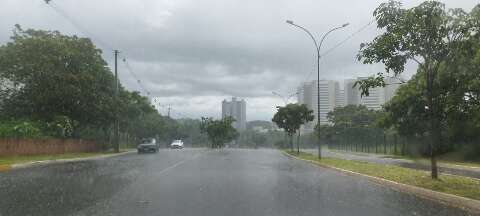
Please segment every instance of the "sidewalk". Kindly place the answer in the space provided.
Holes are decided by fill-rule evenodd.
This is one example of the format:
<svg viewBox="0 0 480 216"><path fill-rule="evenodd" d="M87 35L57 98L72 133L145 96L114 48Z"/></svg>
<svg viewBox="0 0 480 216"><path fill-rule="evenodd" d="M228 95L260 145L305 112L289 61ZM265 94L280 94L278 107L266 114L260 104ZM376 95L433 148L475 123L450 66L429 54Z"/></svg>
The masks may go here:
<svg viewBox="0 0 480 216"><path fill-rule="evenodd" d="M428 163L424 163L417 161L407 159L397 158L393 158L389 155L367 153L351 152L344 151L330 150L323 148L322 151L322 156L350 160L363 161L372 163L393 165L408 168L419 170L430 171L430 166ZM459 165L444 163L438 163L440 173L444 173L480 179L480 167L475 167ZM317 154L317 149L302 149L301 151L314 154Z"/></svg>

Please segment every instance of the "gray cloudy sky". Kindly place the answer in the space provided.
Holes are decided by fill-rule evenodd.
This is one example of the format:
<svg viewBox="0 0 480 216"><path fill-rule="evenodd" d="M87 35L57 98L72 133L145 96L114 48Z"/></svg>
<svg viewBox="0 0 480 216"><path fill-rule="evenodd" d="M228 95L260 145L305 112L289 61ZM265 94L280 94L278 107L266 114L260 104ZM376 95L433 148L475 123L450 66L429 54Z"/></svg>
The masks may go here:
<svg viewBox="0 0 480 216"><path fill-rule="evenodd" d="M104 52L104 57L112 66L113 58L111 49L119 49L126 58L131 69L156 99L163 104L171 104L174 117L220 116L222 99L237 96L247 100L247 120L263 119L270 120L275 110L275 106L283 104L282 100L273 95L272 90L281 94L291 94L301 82L315 78L315 74L308 76L315 68L314 48L311 41L305 33L286 24L285 20L290 19L307 28L318 38L330 28L349 22L349 27L333 33L326 39L323 50L328 50L373 20L372 11L383 1L367 0L215 0L53 0L50 6L41 0L2 0L0 4L0 44L8 41L15 23L27 28L58 30L64 33L90 37ZM378 32L374 23L322 58L321 66L321 78L338 80L374 74L384 68L380 65L363 65L355 60L360 43L372 40ZM135 78L129 73L125 64L119 62L119 73L122 84L131 90L141 90ZM469 11L479 0L445 0L446 8L461 7ZM406 7L417 5L420 0L404 1ZM412 64L408 69L410 75L416 68ZM162 113L166 113L166 108L159 108Z"/></svg>

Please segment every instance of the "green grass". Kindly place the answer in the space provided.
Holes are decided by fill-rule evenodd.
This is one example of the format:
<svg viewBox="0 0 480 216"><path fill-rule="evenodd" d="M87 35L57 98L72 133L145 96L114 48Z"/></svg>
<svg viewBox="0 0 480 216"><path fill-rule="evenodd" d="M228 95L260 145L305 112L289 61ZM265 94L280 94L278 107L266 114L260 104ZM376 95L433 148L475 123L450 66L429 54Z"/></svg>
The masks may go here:
<svg viewBox="0 0 480 216"><path fill-rule="evenodd" d="M377 164L365 162L347 160L332 158L323 158L320 162L316 155L302 152L298 156L296 152L286 151L289 154L304 159L315 161L323 165L334 167L381 178L405 184L419 187L445 193L452 194L477 200L480 200L480 180L466 177L449 175L441 175L438 180L431 179L429 172L422 171L390 165Z"/></svg>
<svg viewBox="0 0 480 216"><path fill-rule="evenodd" d="M72 153L58 154L36 155L29 155L7 156L0 156L0 165L7 166L5 165L10 165L14 164L31 162L35 161L54 160L61 159L82 158L96 156L108 154L112 154L111 153L99 152L96 152L92 153Z"/></svg>
<svg viewBox="0 0 480 216"><path fill-rule="evenodd" d="M438 162L448 166L449 165L467 166L468 167L480 168L480 161L467 161L463 159L463 152L452 152L441 155L436 156ZM430 165L430 159L427 157L418 156L404 155L397 155L393 154L393 151L388 151L390 152L385 155L381 158L404 159L411 160L418 163ZM383 154L383 150L378 153L372 152L358 152L346 151L350 154L364 155L365 154ZM330 151L336 151L341 153L345 151L333 149Z"/></svg>
<svg viewBox="0 0 480 216"><path fill-rule="evenodd" d="M451 156L450 154L445 154L447 155L441 155L437 158L438 162L447 165L455 165L471 167L480 168L480 162L469 161L465 161L456 157ZM411 160L418 163L430 165L430 160L429 158L419 157L406 156L394 155L386 155L388 156L384 156L384 158L403 159Z"/></svg>

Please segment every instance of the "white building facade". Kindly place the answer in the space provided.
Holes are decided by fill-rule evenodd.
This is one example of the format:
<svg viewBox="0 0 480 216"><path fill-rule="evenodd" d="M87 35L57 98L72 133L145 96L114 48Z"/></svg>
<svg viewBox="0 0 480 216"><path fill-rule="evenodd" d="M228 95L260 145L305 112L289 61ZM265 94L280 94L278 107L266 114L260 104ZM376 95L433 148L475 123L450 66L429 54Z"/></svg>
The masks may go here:
<svg viewBox="0 0 480 216"><path fill-rule="evenodd" d="M370 89L369 96L365 96L361 97L361 92L358 87L353 87L355 82L359 80L366 79L364 78L360 77L356 79L348 79L344 80L343 90L341 89L338 81L330 80L320 80L320 124L328 124L327 113L333 111L335 107L340 107L348 105L364 105L369 109L378 110L382 109L382 105L389 101L394 95L400 84L398 80L393 78L386 78L385 82L387 84L385 88L379 87ZM299 104L306 104L308 108L314 111L315 119L314 121L301 127L305 131L312 131L317 122L317 85L317 81L312 81L303 83L297 88L298 96L297 100Z"/></svg>
<svg viewBox="0 0 480 216"><path fill-rule="evenodd" d="M360 77L356 79L348 79L344 81L345 105L364 105L369 109L376 110L380 110L384 104L393 98L397 90L401 86L401 81L396 78L388 78L390 77L385 78L385 82L386 86L384 87L378 87L369 89L369 96L361 96L361 92L358 87L353 88L353 86L356 81L366 79L365 77Z"/></svg>
<svg viewBox="0 0 480 216"><path fill-rule="evenodd" d="M327 124L328 122L327 116L328 112L333 111L334 108L338 106L343 106L343 100L338 99L343 97L343 92L340 90L338 81L328 80L320 80L319 85L320 91L320 124ZM312 131L317 123L318 119L317 117L318 113L317 81L312 81L303 83L298 89L299 94L297 99L299 104L306 104L308 108L312 110L315 117L314 121L307 124L302 127L306 131Z"/></svg>
<svg viewBox="0 0 480 216"><path fill-rule="evenodd" d="M227 117L225 116L230 116L236 120L232 124L232 126L236 129L240 131L242 131L246 129L246 104L245 100L237 100L237 98L233 96L231 101L227 101L227 100L222 101L222 118Z"/></svg>

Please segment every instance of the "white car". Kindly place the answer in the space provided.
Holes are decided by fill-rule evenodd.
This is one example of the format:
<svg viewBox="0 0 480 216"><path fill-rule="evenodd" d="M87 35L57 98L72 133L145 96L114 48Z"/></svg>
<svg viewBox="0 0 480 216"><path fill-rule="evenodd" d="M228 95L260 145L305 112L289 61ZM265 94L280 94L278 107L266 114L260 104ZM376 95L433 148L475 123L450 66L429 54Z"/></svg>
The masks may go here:
<svg viewBox="0 0 480 216"><path fill-rule="evenodd" d="M170 147L173 149L182 149L184 145L182 141L180 140L175 140L171 143Z"/></svg>

